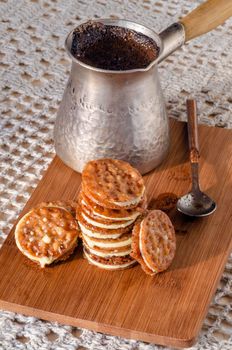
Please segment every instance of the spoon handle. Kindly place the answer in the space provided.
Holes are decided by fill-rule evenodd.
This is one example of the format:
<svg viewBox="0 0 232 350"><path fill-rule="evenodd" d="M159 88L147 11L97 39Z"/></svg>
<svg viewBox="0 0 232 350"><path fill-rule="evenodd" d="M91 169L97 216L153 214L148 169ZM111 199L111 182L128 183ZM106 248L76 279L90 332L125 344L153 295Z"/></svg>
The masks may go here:
<svg viewBox="0 0 232 350"><path fill-rule="evenodd" d="M196 110L196 101L193 99L188 99L187 102L187 108L188 128L188 133L189 145L190 153L192 149L194 149L199 153L198 131L197 111Z"/></svg>
<svg viewBox="0 0 232 350"><path fill-rule="evenodd" d="M199 184L199 170L198 172L199 164L199 160L200 156L199 152L198 131L197 111L196 110L196 101L193 99L188 99L187 102L187 108L188 130L188 135L189 145L190 155L190 159L192 174L192 190L195 191L200 191Z"/></svg>

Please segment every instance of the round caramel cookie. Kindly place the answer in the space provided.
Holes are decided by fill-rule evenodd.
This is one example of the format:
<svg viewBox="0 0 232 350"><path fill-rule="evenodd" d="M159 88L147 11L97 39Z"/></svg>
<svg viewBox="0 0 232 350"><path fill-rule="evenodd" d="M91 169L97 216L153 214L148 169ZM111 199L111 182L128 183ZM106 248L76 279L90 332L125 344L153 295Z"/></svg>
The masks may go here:
<svg viewBox="0 0 232 350"><path fill-rule="evenodd" d="M104 207L113 209L132 208L136 207L142 199L145 189L144 183L141 174L128 163L120 160L110 159L99 159L87 163L82 173L82 188L84 193L94 202Z"/></svg>
<svg viewBox="0 0 232 350"><path fill-rule="evenodd" d="M149 269L156 273L166 270L170 265L174 257L176 249L176 242L175 231L173 226L169 218L163 211L157 210L151 210L142 221L140 225L139 240L139 248L142 257L145 263Z"/></svg>
<svg viewBox="0 0 232 350"><path fill-rule="evenodd" d="M139 263L146 274L153 275L155 274L146 264L143 259L139 248L139 238L141 223L142 220L138 220L136 224L134 226L132 233L132 242L131 246L132 250L130 254L132 258L133 258Z"/></svg>
<svg viewBox="0 0 232 350"><path fill-rule="evenodd" d="M97 204L87 197L83 191L82 190L79 196L79 201L89 215L91 215L93 218L96 217L108 220L117 221L126 221L130 220L135 219L144 212L144 211L147 207L147 202L145 194L144 195L141 201L136 208L130 209L111 209L103 207Z"/></svg>
<svg viewBox="0 0 232 350"><path fill-rule="evenodd" d="M83 244L91 254L106 258L116 256L125 256L130 254L131 252L131 245L126 246L117 248L112 248L114 249L108 248L90 247L87 243L83 237Z"/></svg>
<svg viewBox="0 0 232 350"><path fill-rule="evenodd" d="M83 233L81 235L83 240L85 240L85 241L89 247L93 248L108 249L114 250L131 246L132 240L131 233L127 233L122 235L118 238L113 238L115 239L110 238L106 239L102 239L91 237L88 236Z"/></svg>
<svg viewBox="0 0 232 350"><path fill-rule="evenodd" d="M136 219L134 219L126 221L113 221L108 219L104 219L96 216L94 215L89 214L86 210L85 206L82 203L81 208L81 213L86 222L96 227L108 229L115 229L124 228L132 224L133 224Z"/></svg>
<svg viewBox="0 0 232 350"><path fill-rule="evenodd" d="M86 235L90 237L101 238L105 239L108 238L118 238L122 235L128 232L132 232L131 231L133 227L133 224L123 228L112 229L102 228L95 226L87 222L83 216L81 210L80 206L77 206L76 217L78 221L81 231Z"/></svg>
<svg viewBox="0 0 232 350"><path fill-rule="evenodd" d="M16 245L23 254L31 260L40 264L41 268L56 261L67 259L70 256L77 244L77 240L80 232L78 225L75 219L69 211L63 207L53 206L49 203L43 203L32 209L20 219L17 225L16 224L15 235Z"/></svg>
<svg viewBox="0 0 232 350"><path fill-rule="evenodd" d="M128 255L121 257L116 256L107 258L100 257L90 253L85 247L84 249L84 255L89 262L91 264L103 269L112 270L122 270L130 267L134 265L136 262L130 255Z"/></svg>

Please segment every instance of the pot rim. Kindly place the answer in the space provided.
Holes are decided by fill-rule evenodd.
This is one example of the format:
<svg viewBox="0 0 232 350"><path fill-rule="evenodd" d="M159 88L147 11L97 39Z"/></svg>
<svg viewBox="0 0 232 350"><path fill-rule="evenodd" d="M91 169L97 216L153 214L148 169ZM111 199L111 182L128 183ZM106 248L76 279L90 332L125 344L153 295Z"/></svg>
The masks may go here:
<svg viewBox="0 0 232 350"><path fill-rule="evenodd" d="M69 32L65 40L65 49L72 61L77 63L85 68L93 71L98 72L109 74L128 74L140 72L145 72L149 71L152 67L156 65L163 51L163 43L159 35L154 31L148 27L140 23L129 20L123 19L98 18L90 21L95 22L100 22L107 25L112 25L125 28L131 29L138 32L143 34L154 40L159 48L159 54L157 58L153 61L145 68L139 68L127 70L110 70L94 67L81 61L74 57L71 51L72 38L74 30L79 26L87 22L86 20L82 22L76 27Z"/></svg>

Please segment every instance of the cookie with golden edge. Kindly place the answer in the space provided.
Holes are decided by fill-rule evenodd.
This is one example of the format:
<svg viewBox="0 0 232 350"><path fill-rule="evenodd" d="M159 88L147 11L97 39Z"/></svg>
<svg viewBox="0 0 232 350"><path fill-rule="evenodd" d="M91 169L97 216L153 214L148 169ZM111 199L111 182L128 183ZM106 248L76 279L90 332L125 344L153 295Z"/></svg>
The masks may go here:
<svg viewBox="0 0 232 350"><path fill-rule="evenodd" d="M85 247L84 250L84 255L90 264L94 265L100 268L108 270L123 270L128 268L131 267L137 263L130 255L128 255L121 257L117 256L105 258L101 257L95 255L90 253Z"/></svg>
<svg viewBox="0 0 232 350"><path fill-rule="evenodd" d="M126 220L124 221L135 219L142 214L147 207L147 202L145 193L142 199L136 208L130 209L109 209L97 204L87 197L83 191L81 191L79 195L79 202L84 208L88 214L94 218L97 217L107 220L118 221Z"/></svg>
<svg viewBox="0 0 232 350"><path fill-rule="evenodd" d="M119 257L130 255L131 251L131 246L120 248L115 250L105 249L95 248L91 248L87 245L85 241L83 239L83 244L86 249L92 254L97 256L105 258L116 257L116 256Z"/></svg>
<svg viewBox="0 0 232 350"><path fill-rule="evenodd" d="M170 266L174 258L176 249L176 240L175 231L173 226L168 216L163 211L159 210L151 210L146 216L141 223L139 238L139 248L143 259L146 264L152 271L156 273L164 271Z"/></svg>
<svg viewBox="0 0 232 350"><path fill-rule="evenodd" d="M131 256L137 260L141 265L141 266L146 273L152 275L166 270L172 264L176 249L176 240L174 228L168 216L163 212L159 210L152 210L147 213L143 219L139 220L133 228L132 237L132 249Z"/></svg>
<svg viewBox="0 0 232 350"><path fill-rule="evenodd" d="M110 159L98 159L87 163L82 173L82 188L85 195L98 205L112 209L122 209L135 208L139 203L144 195L145 189L144 183L141 174L128 163L120 160Z"/></svg>
<svg viewBox="0 0 232 350"><path fill-rule="evenodd" d="M105 239L108 238L118 238L122 235L128 232L132 232L131 231L133 227L133 224L130 224L129 226L121 228L113 229L101 228L93 225L87 222L83 216L82 213L80 206L78 204L76 211L76 217L78 221L81 231L86 235L90 237L101 238Z"/></svg>
<svg viewBox="0 0 232 350"><path fill-rule="evenodd" d="M95 227L103 228L111 230L112 229L116 229L128 227L129 225L133 224L136 219L129 220L125 221L113 221L100 218L89 214L89 212L87 212L84 205L82 205L84 204L80 205L81 211L82 216L86 221L87 222Z"/></svg>
<svg viewBox="0 0 232 350"><path fill-rule="evenodd" d="M31 210L21 218L16 226L15 235L16 244L20 251L28 258L44 267L58 261L67 259L72 253L77 245L77 242L80 231L77 223L75 219L69 211L63 207L58 206L53 203L41 203Z"/></svg>
<svg viewBox="0 0 232 350"><path fill-rule="evenodd" d="M121 256L125 256L130 254L131 252L131 245L124 246L116 248L102 248L89 246L87 242L83 236L82 238L83 244L87 249L90 253L101 257L106 257Z"/></svg>
<svg viewBox="0 0 232 350"><path fill-rule="evenodd" d="M139 238L141 223L142 220L138 220L134 226L133 228L132 235L132 241L131 248L132 250L130 254L132 258L133 258L139 263L146 274L153 275L155 274L145 263L142 257L139 247Z"/></svg>
<svg viewBox="0 0 232 350"><path fill-rule="evenodd" d="M113 238L115 239L110 238L106 239L102 239L86 236L82 231L81 235L82 239L86 242L88 246L94 249L96 248L103 249L108 249L115 250L131 246L132 240L131 236L131 232L123 234L118 238Z"/></svg>

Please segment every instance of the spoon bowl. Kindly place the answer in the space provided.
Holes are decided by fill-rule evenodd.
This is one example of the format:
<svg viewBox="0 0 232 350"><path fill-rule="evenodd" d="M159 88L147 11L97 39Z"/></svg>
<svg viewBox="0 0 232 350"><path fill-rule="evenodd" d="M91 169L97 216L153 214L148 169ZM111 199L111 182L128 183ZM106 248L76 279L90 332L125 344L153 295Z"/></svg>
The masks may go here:
<svg viewBox="0 0 232 350"><path fill-rule="evenodd" d="M178 211L179 211L186 215L196 217L202 217L207 216L214 212L216 210L217 206L215 202L207 195L200 191L197 193L190 192L180 198L177 203L177 207Z"/></svg>

